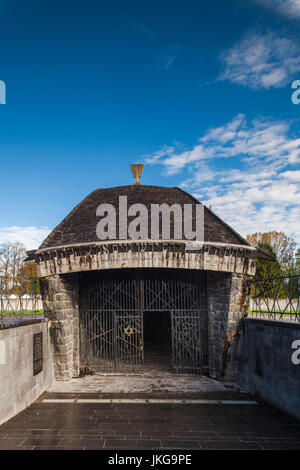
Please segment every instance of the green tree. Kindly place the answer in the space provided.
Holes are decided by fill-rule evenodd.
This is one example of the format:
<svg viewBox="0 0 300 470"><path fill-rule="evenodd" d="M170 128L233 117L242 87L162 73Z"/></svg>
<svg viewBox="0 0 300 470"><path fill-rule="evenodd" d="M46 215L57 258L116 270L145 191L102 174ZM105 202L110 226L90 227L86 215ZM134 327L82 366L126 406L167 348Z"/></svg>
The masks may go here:
<svg viewBox="0 0 300 470"><path fill-rule="evenodd" d="M254 283L252 283L251 296L270 298L276 297L278 299L283 298L287 299L298 298L299 293L298 280L297 274L300 274L300 248L295 252L296 244L293 239L282 232L271 231L263 233L259 232L247 236L247 241L253 246L262 248L268 254L271 259L258 259L256 273L254 279Z"/></svg>
<svg viewBox="0 0 300 470"><path fill-rule="evenodd" d="M298 274L300 274L300 248L296 251L295 256L295 265L297 273Z"/></svg>
<svg viewBox="0 0 300 470"><path fill-rule="evenodd" d="M38 294L40 293L40 289L39 280L37 274L37 266L35 262L36 261L29 261L25 263L20 267L18 274L23 283L23 290L24 290L29 294L33 293Z"/></svg>
<svg viewBox="0 0 300 470"><path fill-rule="evenodd" d="M276 255L277 260L281 266L287 266L294 262L294 254L296 246L295 242L292 238L287 236L284 232L271 231L263 233L259 232L247 236L247 240L251 245L256 246L263 246L260 244L267 244L271 246Z"/></svg>
<svg viewBox="0 0 300 470"><path fill-rule="evenodd" d="M262 280L264 279L280 277L282 273L280 264L275 251L269 243L265 242L262 242L256 245L266 251L268 255L273 259L271 260L263 259L259 259L257 263L256 273L255 280Z"/></svg>
<svg viewBox="0 0 300 470"><path fill-rule="evenodd" d="M274 249L269 243L265 242L260 242L257 247L261 248L268 254L271 259L259 259L257 263L256 273L254 278L254 282L252 285L251 296L273 297L274 293L274 286L276 286L277 298L285 298L285 287L280 278L283 274L282 271L282 267L277 257L276 253Z"/></svg>
<svg viewBox="0 0 300 470"><path fill-rule="evenodd" d="M0 245L0 275L2 278L2 289L3 293L10 294L15 294L18 290L18 279L19 271L22 265L23 265L23 261L26 255L26 250L23 244L18 242L10 243L7 242Z"/></svg>

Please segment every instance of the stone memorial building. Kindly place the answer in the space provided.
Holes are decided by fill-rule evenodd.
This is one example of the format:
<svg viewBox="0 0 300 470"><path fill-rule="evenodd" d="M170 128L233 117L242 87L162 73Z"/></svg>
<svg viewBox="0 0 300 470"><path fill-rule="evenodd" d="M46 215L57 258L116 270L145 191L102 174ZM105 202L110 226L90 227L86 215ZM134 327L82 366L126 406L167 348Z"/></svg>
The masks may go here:
<svg viewBox="0 0 300 470"><path fill-rule="evenodd" d="M204 206L204 242L194 247L183 235L181 240L174 239L174 226L176 219L171 211L169 239L164 239L165 234L160 232L156 239L130 239L120 235L120 215L118 211L120 196L126 196L128 207L134 204L142 204L149 209L149 227L151 222L150 208L152 204L178 205L184 209L186 203L195 206L200 203L189 194L180 189L145 185L132 185L95 190L76 206L52 232L32 255L38 266L38 272L41 282L44 310L49 326L56 380L67 380L85 373L100 371L135 373L143 371L147 364L155 363L157 368L166 366L175 373L201 374L216 378L234 378L236 363L235 353L240 321L247 311L251 278L255 273L257 251L209 209ZM99 240L96 229L99 219L96 212L100 204L109 204L116 208L116 232L113 239ZM195 210L192 218L195 225Z"/></svg>

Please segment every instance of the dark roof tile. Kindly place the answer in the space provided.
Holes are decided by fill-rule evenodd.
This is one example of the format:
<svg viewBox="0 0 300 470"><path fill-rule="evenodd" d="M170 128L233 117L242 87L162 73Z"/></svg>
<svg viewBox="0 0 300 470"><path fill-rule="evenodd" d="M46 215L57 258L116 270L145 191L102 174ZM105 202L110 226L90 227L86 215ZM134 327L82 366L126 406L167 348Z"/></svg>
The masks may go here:
<svg viewBox="0 0 300 470"><path fill-rule="evenodd" d="M119 203L119 196L127 196L128 203L128 207L135 203L142 203L148 208L149 214L149 228L150 226L150 212L151 204L159 204L166 203L170 205L177 203L181 205L200 203L193 196L178 188L172 188L155 186L140 185L124 186L103 189L101 188L97 189L91 193L70 212L67 216L50 234L44 241L40 248L46 248L76 244L99 242L96 233L96 225L100 219L96 215L96 210L99 205L105 203L111 203L117 210ZM205 241L214 242L243 245L249 245L246 241L211 211L205 207L204 218L204 233ZM192 221L195 225L195 213ZM173 231L171 222L171 240ZM118 227L118 215L117 217L117 229Z"/></svg>

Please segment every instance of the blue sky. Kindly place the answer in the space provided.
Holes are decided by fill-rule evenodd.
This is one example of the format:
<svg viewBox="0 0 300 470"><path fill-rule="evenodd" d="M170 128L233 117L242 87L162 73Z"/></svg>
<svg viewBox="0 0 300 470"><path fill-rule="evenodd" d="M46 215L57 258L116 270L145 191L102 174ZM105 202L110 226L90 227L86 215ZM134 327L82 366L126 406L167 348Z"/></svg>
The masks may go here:
<svg viewBox="0 0 300 470"><path fill-rule="evenodd" d="M7 103L0 106L1 193L0 198L0 240L22 241L28 249L37 248L42 240L80 200L96 188L132 184L129 163L146 162L142 180L144 184L179 186L194 194L243 235L257 231L282 230L300 242L300 105L291 104L292 82L300 79L300 0L228 0L142 1L124 0L105 2L84 0L35 1L1 0L0 5L1 21L0 40L0 79L6 81Z"/></svg>

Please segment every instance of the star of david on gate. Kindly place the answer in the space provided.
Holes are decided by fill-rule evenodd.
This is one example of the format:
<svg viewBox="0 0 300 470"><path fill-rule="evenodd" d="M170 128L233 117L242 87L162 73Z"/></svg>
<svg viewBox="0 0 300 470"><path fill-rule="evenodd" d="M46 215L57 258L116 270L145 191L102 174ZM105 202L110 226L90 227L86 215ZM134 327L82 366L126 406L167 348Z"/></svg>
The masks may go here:
<svg viewBox="0 0 300 470"><path fill-rule="evenodd" d="M132 327L128 325L127 328L124 329L124 333L128 336L130 337L134 332L133 328Z"/></svg>

